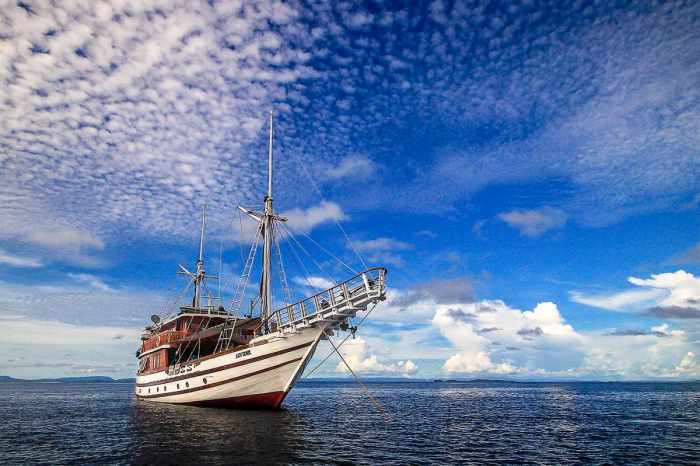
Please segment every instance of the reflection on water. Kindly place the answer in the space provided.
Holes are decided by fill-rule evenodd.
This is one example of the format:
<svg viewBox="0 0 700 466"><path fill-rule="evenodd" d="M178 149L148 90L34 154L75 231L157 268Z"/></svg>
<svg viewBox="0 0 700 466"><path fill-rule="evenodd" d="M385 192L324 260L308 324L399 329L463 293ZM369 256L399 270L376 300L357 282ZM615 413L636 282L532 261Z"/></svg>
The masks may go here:
<svg viewBox="0 0 700 466"><path fill-rule="evenodd" d="M295 463L300 459L293 452L300 443L296 436L301 415L285 409L276 412L262 411L232 410L169 405L134 401L131 418L131 433L136 440L133 455L133 464L244 464L251 463L275 465Z"/></svg>
<svg viewBox="0 0 700 466"><path fill-rule="evenodd" d="M357 464L623 464L695 464L700 454L700 383L641 383L619 384L589 383L564 384L506 383L368 383L368 388L392 418L387 423L358 386L348 383L311 383L298 385L278 411L244 411L159 404L135 401L131 384L68 384L0 383L0 465L108 464L151 465L204 464L208 465Z"/></svg>

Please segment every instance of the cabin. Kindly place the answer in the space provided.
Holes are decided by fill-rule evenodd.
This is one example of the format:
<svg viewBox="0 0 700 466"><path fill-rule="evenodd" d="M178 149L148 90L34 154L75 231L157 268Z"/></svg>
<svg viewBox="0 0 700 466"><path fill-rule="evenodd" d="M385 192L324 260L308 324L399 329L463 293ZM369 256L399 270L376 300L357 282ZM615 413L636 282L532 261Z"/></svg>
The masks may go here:
<svg viewBox="0 0 700 466"><path fill-rule="evenodd" d="M178 315L166 319L162 324L147 327L141 335L142 344L138 352L139 364L138 375L146 375L167 370L171 366L196 360L214 354L225 320L231 316L221 307L213 310L209 309L196 308L191 306L182 306ZM260 317L251 318L243 317L237 320L234 332L232 336L230 348L248 344L254 335L254 331L260 324Z"/></svg>

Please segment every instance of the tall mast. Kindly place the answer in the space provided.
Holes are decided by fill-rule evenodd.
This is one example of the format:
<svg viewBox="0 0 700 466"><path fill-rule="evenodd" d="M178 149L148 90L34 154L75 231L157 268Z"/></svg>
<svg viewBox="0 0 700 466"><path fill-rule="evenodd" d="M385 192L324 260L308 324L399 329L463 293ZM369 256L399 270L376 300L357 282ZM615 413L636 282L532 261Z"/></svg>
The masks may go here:
<svg viewBox="0 0 700 466"><path fill-rule="evenodd" d="M273 201L272 192L273 143L273 113L271 109L269 119L269 160L268 183L268 194L265 198L265 207L263 220L264 224L263 272L263 277L261 285L261 319L264 321L271 312L271 260L272 246L273 220L274 212L272 206Z"/></svg>
<svg viewBox="0 0 700 466"><path fill-rule="evenodd" d="M206 201L203 205L203 209L201 229L201 233L199 254L199 258L197 264L197 268L195 280L195 295L193 305L193 307L198 308L200 307L200 296L201 292L200 287L201 283L204 273L202 269L203 267L203 247L205 226L206 210Z"/></svg>

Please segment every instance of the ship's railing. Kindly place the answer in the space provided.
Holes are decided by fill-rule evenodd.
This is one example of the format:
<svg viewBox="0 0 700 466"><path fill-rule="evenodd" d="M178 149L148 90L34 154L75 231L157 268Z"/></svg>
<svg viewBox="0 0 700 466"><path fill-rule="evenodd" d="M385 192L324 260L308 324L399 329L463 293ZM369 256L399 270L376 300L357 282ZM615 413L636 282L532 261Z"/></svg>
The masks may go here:
<svg viewBox="0 0 700 466"><path fill-rule="evenodd" d="M141 354L156 348L163 345L172 343L177 341L185 337L189 334L195 332L192 330L186 330L178 331L171 330L162 332L153 336L142 344L141 350Z"/></svg>
<svg viewBox="0 0 700 466"><path fill-rule="evenodd" d="M384 299L386 292L386 280L387 268L372 268L324 291L303 300L279 309L273 313L255 329L255 333L266 324L279 328L299 323L327 310L334 308L340 308L344 305L352 307L354 300L371 301Z"/></svg>

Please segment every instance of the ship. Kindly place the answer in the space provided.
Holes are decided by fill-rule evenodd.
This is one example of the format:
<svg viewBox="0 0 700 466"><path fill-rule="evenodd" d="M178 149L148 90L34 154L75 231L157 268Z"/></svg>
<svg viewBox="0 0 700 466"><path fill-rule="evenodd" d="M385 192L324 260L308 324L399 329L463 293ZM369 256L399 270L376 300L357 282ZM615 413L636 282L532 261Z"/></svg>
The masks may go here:
<svg viewBox="0 0 700 466"><path fill-rule="evenodd" d="M210 281L220 279L205 272L203 256L208 203L203 204L198 260L194 271L180 264L177 274L186 277L186 285L172 306L164 306L161 314L151 316L151 322L141 334L141 344L136 353L138 364L135 391L137 401L239 408L277 409L300 379L321 341L328 340L338 352L330 337L341 332L356 332L351 320L386 299L386 267L369 268L362 262L364 271L352 274L346 279L323 290L313 289L314 294L294 302L287 279L279 239L279 231L290 233L286 219L273 210L272 174L273 166L274 117L272 110L265 124L269 126L268 189L260 209L237 206L239 213L251 218L258 224L249 243L248 254L238 278L238 285L226 309L221 294L216 295ZM260 292L254 292L249 286L254 270L260 270ZM276 295L282 295L282 300L273 299L273 281ZM274 310L274 303L285 304ZM186 305L180 305L183 298L188 300ZM261 248L260 260L255 260Z"/></svg>

